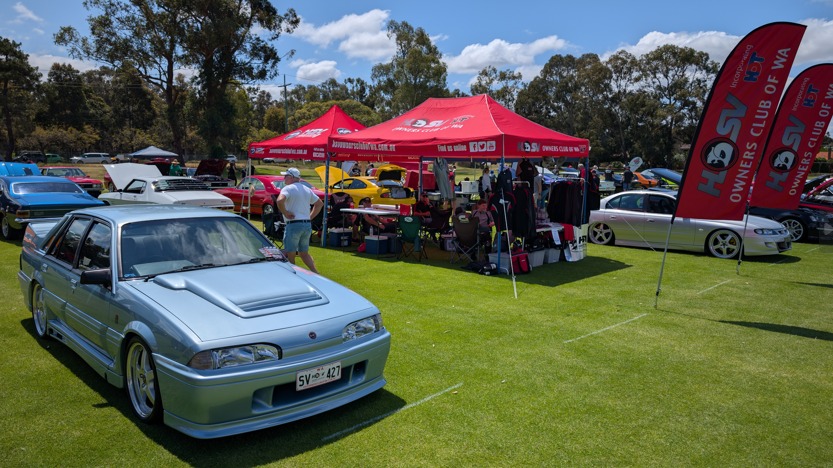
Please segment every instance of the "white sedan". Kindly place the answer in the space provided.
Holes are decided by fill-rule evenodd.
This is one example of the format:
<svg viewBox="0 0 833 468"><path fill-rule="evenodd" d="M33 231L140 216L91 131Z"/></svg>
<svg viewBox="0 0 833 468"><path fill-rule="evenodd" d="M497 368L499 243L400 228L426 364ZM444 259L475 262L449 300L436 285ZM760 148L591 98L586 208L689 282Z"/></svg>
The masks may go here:
<svg viewBox="0 0 833 468"><path fill-rule="evenodd" d="M128 163L104 166L117 190L113 192L100 195L100 199L110 205L139 204L161 204L184 205L215 208L233 211L234 207L232 200L213 191L199 180L188 177L171 177L162 176L156 166Z"/></svg>

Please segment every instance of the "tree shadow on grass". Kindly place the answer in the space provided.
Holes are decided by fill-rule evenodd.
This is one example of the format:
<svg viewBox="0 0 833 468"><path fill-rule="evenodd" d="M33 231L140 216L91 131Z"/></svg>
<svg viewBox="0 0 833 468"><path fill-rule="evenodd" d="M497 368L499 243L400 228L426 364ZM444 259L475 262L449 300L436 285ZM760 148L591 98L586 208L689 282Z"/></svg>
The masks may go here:
<svg viewBox="0 0 833 468"><path fill-rule="evenodd" d="M814 339L818 339L828 341L833 341L833 333L799 327L784 325L752 322L732 321L720 321L720 323L724 323L774 332Z"/></svg>
<svg viewBox="0 0 833 468"><path fill-rule="evenodd" d="M135 417L125 389L119 389L108 383L73 350L54 339L39 339L35 332L34 322L31 317L20 321L23 327L43 349L101 397L106 403L90 403L91 407L97 410L111 407L117 410L140 430L149 439L183 461L194 466L225 466L231 464L237 467L261 466L313 450L370 427L381 420L373 421L345 434L330 438L334 434L406 406L406 401L383 388L344 406L301 420L274 427L223 438L206 440L195 439L161 423L152 425L143 423ZM102 418L102 427L97 430L102 444L108 440L107 431Z"/></svg>

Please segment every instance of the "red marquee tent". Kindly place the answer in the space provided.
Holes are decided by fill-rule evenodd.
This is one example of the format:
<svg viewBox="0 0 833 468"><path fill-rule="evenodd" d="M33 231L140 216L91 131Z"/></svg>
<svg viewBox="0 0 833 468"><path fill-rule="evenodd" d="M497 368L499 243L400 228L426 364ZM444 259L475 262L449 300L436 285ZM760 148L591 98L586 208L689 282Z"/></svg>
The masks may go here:
<svg viewBox="0 0 833 468"><path fill-rule="evenodd" d="M572 137L546 128L518 115L502 106L486 94L472 97L443 99L431 98L403 115L357 133L345 134L331 133L329 137L329 151L342 154L347 159L358 153L368 154L372 153L385 160L410 157L442 157L448 159L493 160L504 158L516 159L525 157L538 159L545 156L560 157L587 157L589 153L589 140Z"/></svg>
<svg viewBox="0 0 833 468"><path fill-rule="evenodd" d="M316 120L289 133L262 142L250 144L249 151L251 158L258 158L273 157L287 159L319 160L323 162L326 158L328 139L329 135L342 135L356 132L366 127L353 119L337 106L334 105L324 114Z"/></svg>

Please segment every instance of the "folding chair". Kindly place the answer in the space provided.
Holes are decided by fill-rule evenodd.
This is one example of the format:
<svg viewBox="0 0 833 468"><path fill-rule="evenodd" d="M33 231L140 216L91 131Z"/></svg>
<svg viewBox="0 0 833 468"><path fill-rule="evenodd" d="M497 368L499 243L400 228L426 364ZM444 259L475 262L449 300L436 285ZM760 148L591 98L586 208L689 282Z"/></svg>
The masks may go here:
<svg viewBox="0 0 833 468"><path fill-rule="evenodd" d="M431 222L423 227L423 240L430 242L439 248L440 246L440 236L451 231L450 220L451 210L440 210L432 209L431 212L432 215Z"/></svg>
<svg viewBox="0 0 833 468"><path fill-rule="evenodd" d="M422 257L428 258L423 246L421 238L422 223L420 218L416 216L405 216L401 215L398 217L397 230L397 240L401 245L401 249L397 254L397 260L410 256L415 258L420 262Z"/></svg>
<svg viewBox="0 0 833 468"><path fill-rule="evenodd" d="M282 248L283 246L283 237L286 224L284 223L282 215L276 208L272 213L266 213L262 215L263 227L263 232L277 247Z"/></svg>
<svg viewBox="0 0 833 468"><path fill-rule="evenodd" d="M456 236L454 240L454 248L451 253L451 264L455 263L465 257L471 262L480 260L480 249L479 220L476 218L470 218L462 214L454 217L453 229Z"/></svg>

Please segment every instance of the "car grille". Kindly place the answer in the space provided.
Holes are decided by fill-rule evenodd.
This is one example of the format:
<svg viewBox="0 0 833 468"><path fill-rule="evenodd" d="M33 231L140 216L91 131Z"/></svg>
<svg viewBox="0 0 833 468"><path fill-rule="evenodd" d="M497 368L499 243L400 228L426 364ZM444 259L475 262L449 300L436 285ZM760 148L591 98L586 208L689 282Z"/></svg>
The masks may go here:
<svg viewBox="0 0 833 468"><path fill-rule="evenodd" d="M777 245L779 252L781 252L786 251L791 249L791 242L789 241L785 241L783 242L778 242Z"/></svg>
<svg viewBox="0 0 833 468"><path fill-rule="evenodd" d="M252 409L257 412L281 409L285 409L328 396L345 390L350 387L361 384L364 380L367 364L366 360L346 367L342 368L342 377L338 380L302 391L296 391L296 383L294 382L258 390L254 394Z"/></svg>
<svg viewBox="0 0 833 468"><path fill-rule="evenodd" d="M79 183L78 185L82 188L86 189L91 188L93 188L93 184L87 183Z"/></svg>

